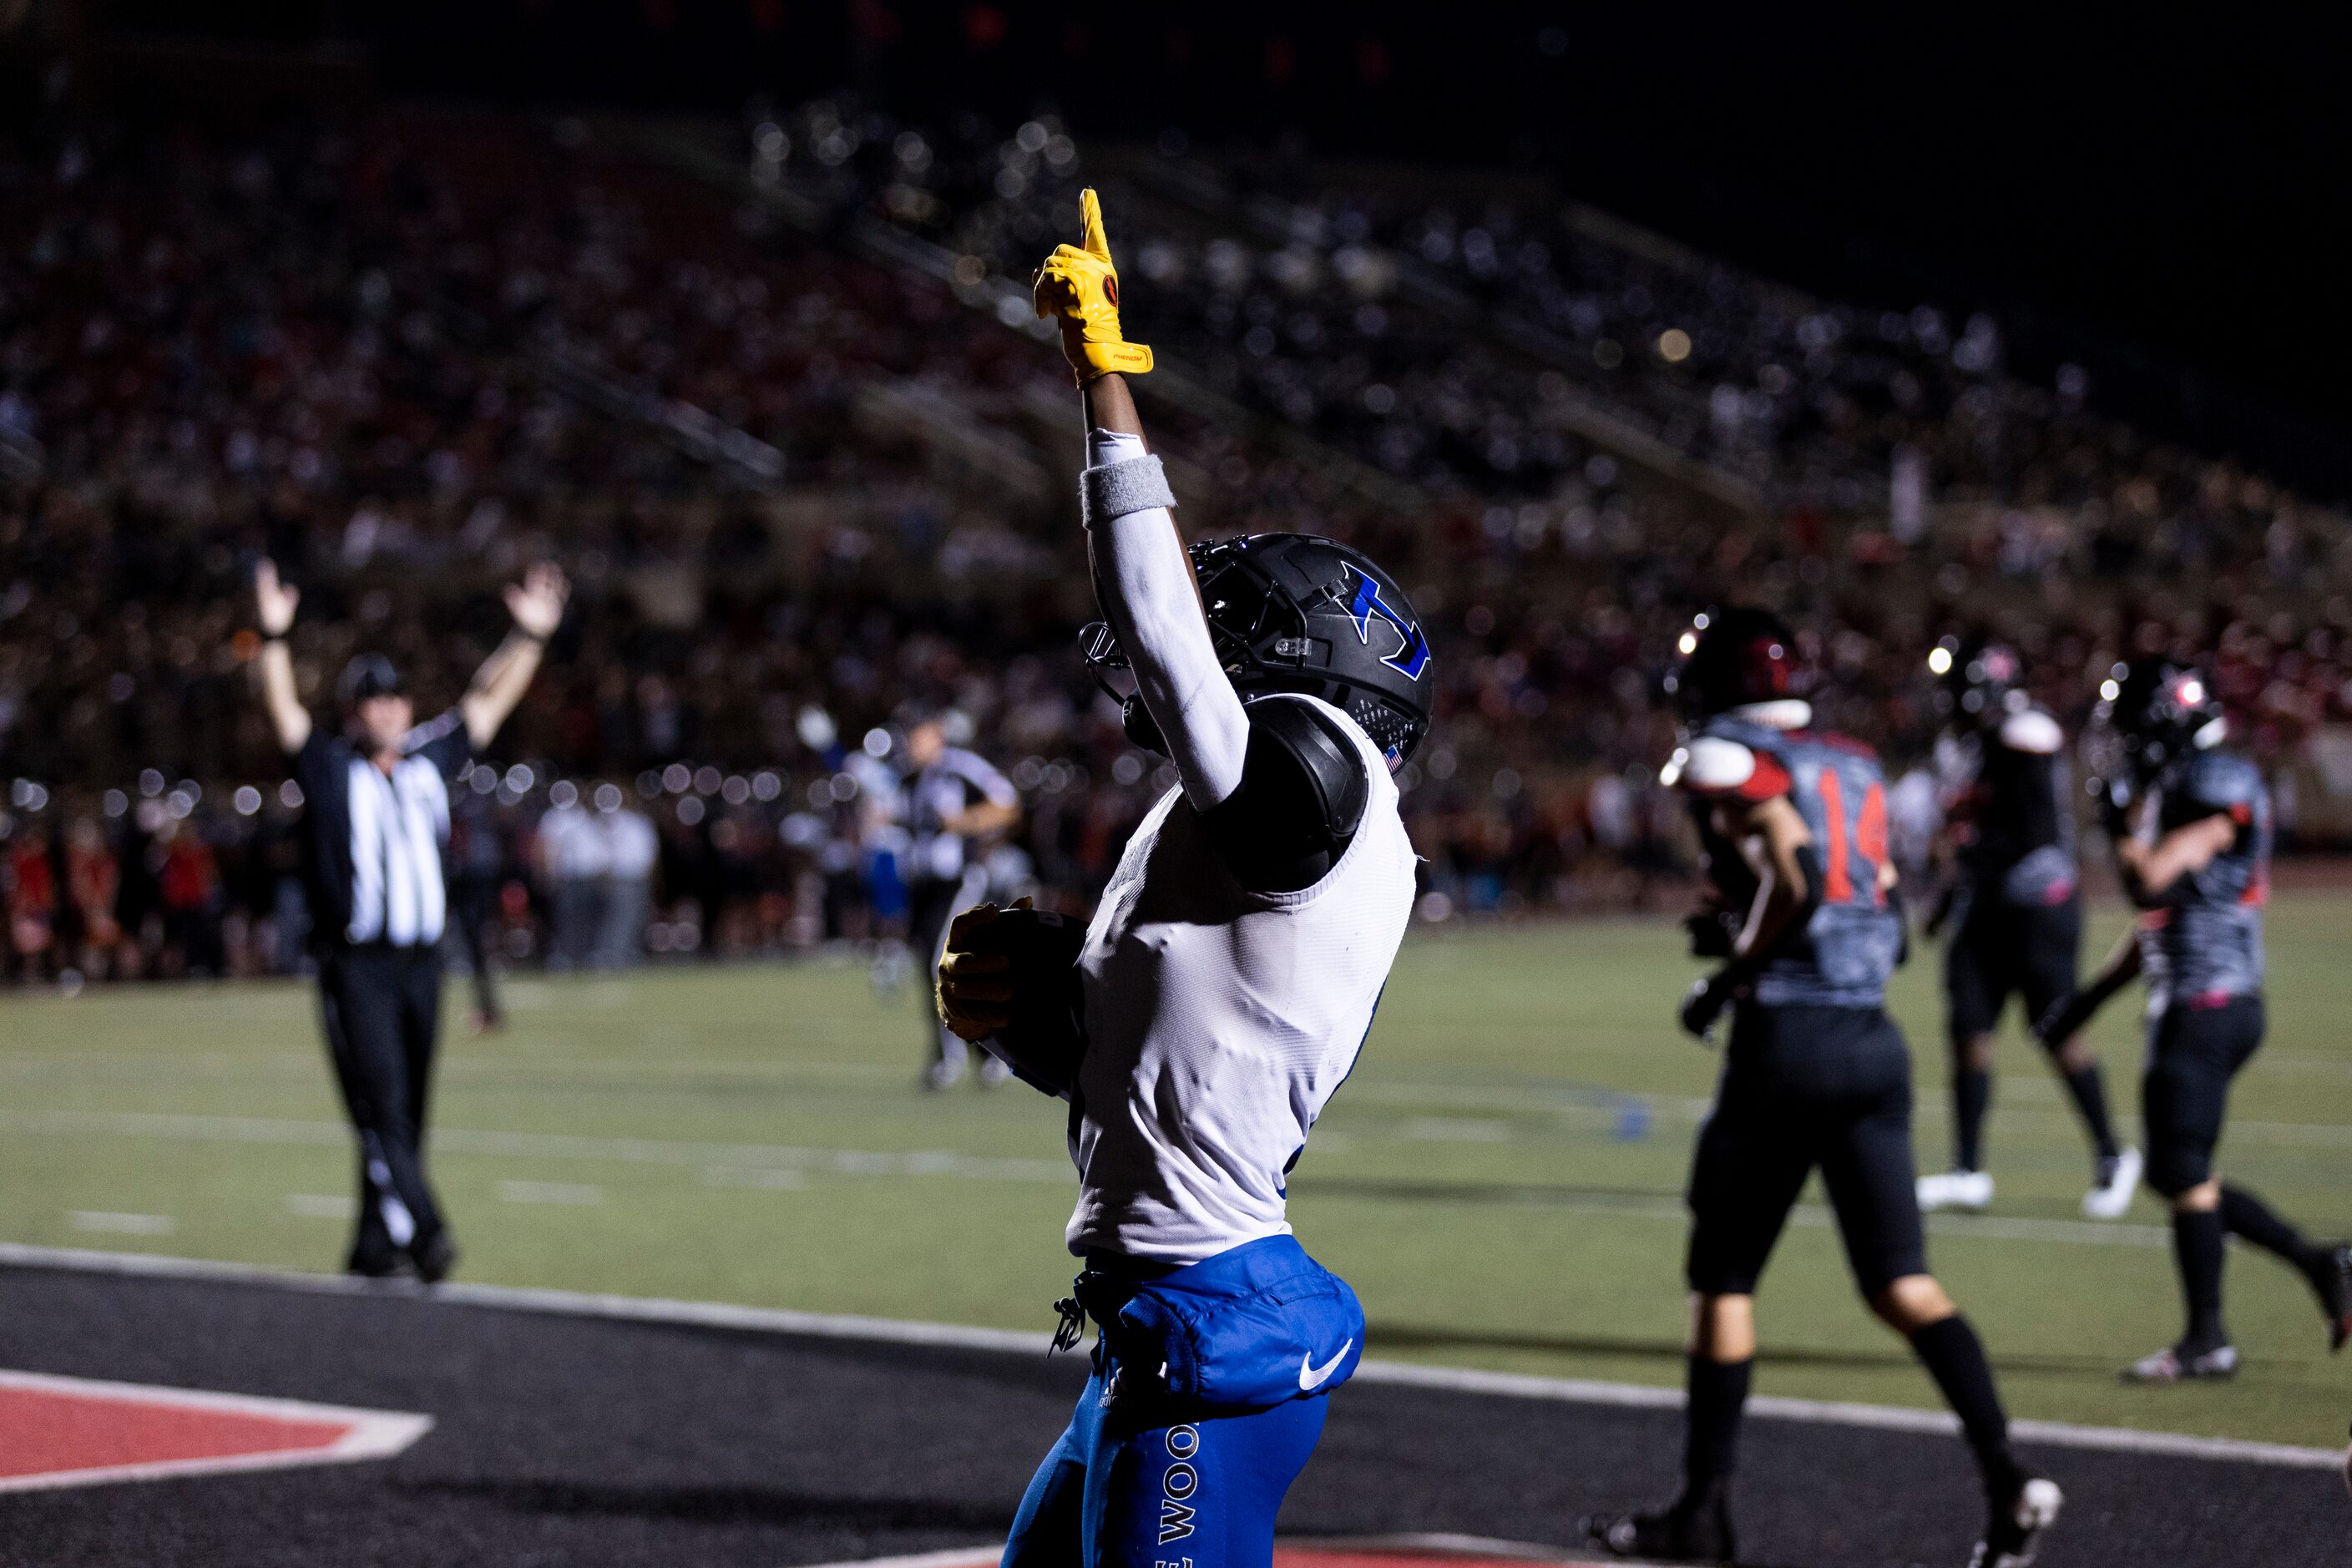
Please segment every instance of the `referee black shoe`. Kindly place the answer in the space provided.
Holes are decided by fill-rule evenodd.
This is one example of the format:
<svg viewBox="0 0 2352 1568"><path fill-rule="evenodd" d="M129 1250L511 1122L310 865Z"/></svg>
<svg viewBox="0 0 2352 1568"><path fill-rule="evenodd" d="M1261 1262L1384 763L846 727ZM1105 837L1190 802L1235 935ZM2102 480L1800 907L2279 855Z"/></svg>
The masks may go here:
<svg viewBox="0 0 2352 1568"><path fill-rule="evenodd" d="M2330 1352L2340 1352L2352 1337L2352 1245L2337 1244L2328 1247L2312 1281L2327 1320Z"/></svg>
<svg viewBox="0 0 2352 1568"><path fill-rule="evenodd" d="M434 1285L442 1281L454 1269L459 1253L448 1232L445 1228L418 1242L410 1251L418 1279L426 1285Z"/></svg>
<svg viewBox="0 0 2352 1568"><path fill-rule="evenodd" d="M2025 1479L2015 1491L1994 1500L1984 1538L1978 1542L1969 1560L1969 1568L2028 1568L2032 1562L2040 1535L2056 1521L2063 1503L2063 1494L2054 1482L2039 1477Z"/></svg>
<svg viewBox="0 0 2352 1568"><path fill-rule="evenodd" d="M1718 1490L1710 1500L1699 1503L1685 1500L1656 1514L1587 1518L1583 1525L1589 1540L1616 1556L1656 1563L1729 1564L1735 1561L1737 1548L1727 1496Z"/></svg>

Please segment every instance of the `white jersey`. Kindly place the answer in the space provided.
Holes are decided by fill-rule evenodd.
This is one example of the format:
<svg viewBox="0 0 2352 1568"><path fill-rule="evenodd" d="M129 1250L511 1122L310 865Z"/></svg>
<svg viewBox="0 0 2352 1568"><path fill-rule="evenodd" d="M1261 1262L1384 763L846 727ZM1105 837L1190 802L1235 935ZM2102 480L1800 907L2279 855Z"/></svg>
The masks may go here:
<svg viewBox="0 0 2352 1568"><path fill-rule="evenodd" d="M1101 1249L1178 1263L1199 1261L1244 1243L1287 1232L1285 1179L1326 1102L1353 1068L1411 914L1417 866L1384 759L1358 725L1332 705L1317 703L1355 742L1370 775L1370 795L1361 822L1342 858L1317 884L1291 893L1254 893L1240 888L1180 788L1171 788L1132 836L1090 925L1081 960L1089 1045L1080 1065L1070 1146L1083 1190L1066 1235L1073 1253Z"/></svg>

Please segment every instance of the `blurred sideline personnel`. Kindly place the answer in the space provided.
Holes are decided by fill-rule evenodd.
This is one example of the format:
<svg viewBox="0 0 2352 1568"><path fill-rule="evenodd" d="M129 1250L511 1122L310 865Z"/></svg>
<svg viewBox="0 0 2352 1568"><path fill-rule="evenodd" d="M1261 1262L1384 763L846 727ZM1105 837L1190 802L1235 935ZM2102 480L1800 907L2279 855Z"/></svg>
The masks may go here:
<svg viewBox="0 0 2352 1568"><path fill-rule="evenodd" d="M2071 779L2063 730L2023 689L2021 661L2012 648L1983 639L1946 637L1929 656L1929 670L1939 678L1938 701L1952 721L1935 748L1952 872L1927 930L1946 931L1944 982L1952 1078L1954 1146L1952 1169L1918 1179L1920 1208L1985 1210L1992 1201L1995 1183L1983 1163L1983 1126L1991 1099L1996 1030L2012 993L2021 995L2029 1029L2074 990L2083 926ZM2049 1052L2094 1145L2093 1184L2081 1204L2087 1217L2114 1220L2126 1212L2140 1176L2143 1158L2115 1137L2099 1063L2078 1033L2049 1043Z"/></svg>
<svg viewBox="0 0 2352 1568"><path fill-rule="evenodd" d="M612 859L611 846L574 781L562 780L550 788L550 808L539 819L536 835L537 855L547 885L551 919L547 959L551 970L585 970L594 962L602 934Z"/></svg>
<svg viewBox="0 0 2352 1568"><path fill-rule="evenodd" d="M1362 1352L1363 1315L1351 1290L1299 1248L1286 1216L1286 1181L1320 1110L1356 1061L1411 912L1417 869L1391 776L1426 733L1428 646L1394 583L1358 552L1319 537L1272 533L1185 550L1160 461L1148 454L1124 375L1150 369L1150 352L1120 337L1116 280L1094 192L1083 193L1084 247L1059 247L1034 279L1037 311L1057 319L1084 395L1088 459L1080 491L1097 595L1107 618L1086 633L1092 668L1132 670L1138 690L1123 707L1129 738L1173 763L1180 779L1137 827L1083 937L1054 915L982 906L954 921L938 983L941 1015L962 1038L986 1042L1026 1079L1070 1100L1069 1140L1082 1190L1066 1239L1084 1263L1056 1343L1075 1343L1089 1315L1098 1326L1090 1380L1068 1427L1029 1484L1003 1558L1004 1568L1087 1568L1192 1562L1204 1568L1266 1568L1279 1504L1321 1436L1328 1393L1350 1378Z"/></svg>
<svg viewBox="0 0 2352 1568"><path fill-rule="evenodd" d="M912 715L904 742L908 770L900 785L899 814L908 839L908 949L930 973L936 970L950 916L979 902L987 888L983 845L1016 827L1022 816L1018 795L1009 778L976 752L947 743L944 715L921 710ZM968 1043L942 1026L928 994L925 998L925 1087L937 1090L952 1086L963 1077L971 1050ZM985 1085L1002 1082L1007 1072L991 1056L982 1061L981 1079Z"/></svg>
<svg viewBox="0 0 2352 1568"><path fill-rule="evenodd" d="M2126 1381L2154 1383L2232 1376L2240 1362L2221 1314L2226 1236L2233 1234L2294 1266L2317 1295L2333 1351L2352 1336L2352 1247L2311 1243L2248 1189L2225 1182L2212 1170L2232 1080L2261 1045L2264 1032L2263 918L2273 839L2271 795L2254 762L2222 746L2228 722L2206 677L2192 666L2160 658L2118 668L2103 685L2096 722L2115 766L2092 786L2113 845L2120 882L2143 915L2093 983L2043 1022L2045 1037L2066 1038L2136 974L2147 983L2147 1040L2142 1093L2149 1184L2168 1200L2187 1320L2181 1340L2124 1369Z"/></svg>
<svg viewBox="0 0 2352 1568"><path fill-rule="evenodd" d="M299 596L265 559L256 572L261 683L268 713L303 795L303 839L325 1032L346 1108L359 1139L359 1212L347 1269L363 1277L389 1277L408 1267L428 1283L446 1276L457 1250L425 1174L423 1144L440 1003L440 942L447 912L443 855L449 830L448 782L471 766L476 749L488 744L524 693L561 619L569 589L559 569L541 564L505 594L515 628L483 664L457 707L421 726L391 662L368 653L352 659L338 683L341 729L319 730L300 701L286 640Z"/></svg>
<svg viewBox="0 0 2352 1568"><path fill-rule="evenodd" d="M1973 1568L2016 1568L2063 1503L2054 1483L2029 1475L2012 1454L1990 1366L1977 1335L1927 1269L1910 1134L1912 1099L1907 1047L1883 1007L1884 985L1904 958L1905 932L1886 848L1884 775L1871 750L1842 736L1809 731L1811 705L1794 694L1795 638L1776 615L1738 606L1702 615L1685 636L1673 689L1694 725L1663 772L1662 784L1687 794L1701 838L1712 903L1691 921L1696 953L1727 961L1690 992L1679 1013L1684 1028L1706 1040L1726 1006L1734 1017L1715 1104L1698 1139L1687 1195L1693 1216L1686 1270L1693 1293L1684 1492L1665 1511L1590 1522L1592 1539L1621 1555L1667 1561L1731 1562L1737 1552L1728 1494L1756 1348L1752 1292L1810 1172L1820 1168L1856 1283L1875 1314L1906 1340L1956 1414L1979 1466L1990 1509Z"/></svg>
<svg viewBox="0 0 2352 1568"><path fill-rule="evenodd" d="M468 1023L478 1034L502 1031L505 1022L492 970L499 915L499 902L504 877L504 853L489 796L468 788L452 795L451 840L447 860L451 877L449 914L457 923L460 947L466 957L474 999Z"/></svg>
<svg viewBox="0 0 2352 1568"><path fill-rule="evenodd" d="M593 796L598 826L608 847L608 882L597 946L597 965L609 971L633 967L641 963L660 856L660 837L649 816L629 805L625 792L616 781L597 783Z"/></svg>

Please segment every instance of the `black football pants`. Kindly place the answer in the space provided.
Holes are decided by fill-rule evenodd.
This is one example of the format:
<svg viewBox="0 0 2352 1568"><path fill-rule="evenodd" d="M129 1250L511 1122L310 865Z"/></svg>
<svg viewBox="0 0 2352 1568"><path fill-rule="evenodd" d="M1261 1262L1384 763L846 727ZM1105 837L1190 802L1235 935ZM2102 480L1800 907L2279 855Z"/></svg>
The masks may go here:
<svg viewBox="0 0 2352 1568"><path fill-rule="evenodd" d="M344 1104L359 1141L359 1213L348 1267L356 1272L383 1273L395 1267L402 1254L418 1249L443 1232L443 1219L425 1173L423 1149L432 1064L437 1042L441 971L436 947L369 946L340 949L322 959L320 974L323 1023Z"/></svg>
<svg viewBox="0 0 2352 1568"><path fill-rule="evenodd" d="M1907 1048L1893 1020L1878 1008L1741 1004L1737 1012L1714 1106L1698 1139L1686 1199L1694 1218L1685 1271L1692 1289L1706 1295L1750 1295L1810 1173L1819 1169L1856 1284L1864 1300L1874 1299L1896 1279L1927 1272L1911 1136L1912 1098Z"/></svg>

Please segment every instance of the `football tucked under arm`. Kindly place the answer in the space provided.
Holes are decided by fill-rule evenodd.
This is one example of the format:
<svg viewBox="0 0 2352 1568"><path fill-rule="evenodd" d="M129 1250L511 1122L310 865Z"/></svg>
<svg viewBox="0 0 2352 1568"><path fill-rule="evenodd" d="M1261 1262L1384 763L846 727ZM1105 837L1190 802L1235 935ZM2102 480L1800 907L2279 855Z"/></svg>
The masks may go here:
<svg viewBox="0 0 2352 1568"><path fill-rule="evenodd" d="M985 903L954 918L934 985L940 1020L958 1037L986 1048L1024 1081L1049 1095L1069 1099L1086 1046L1082 984L1076 964L1084 941L1084 926L1058 913L1034 910L1025 899L1008 910Z"/></svg>
<svg viewBox="0 0 2352 1568"><path fill-rule="evenodd" d="M1089 466L1082 490L1097 596L1134 672L1143 704L1164 741L1191 805L1204 813L1226 800L1240 786L1249 747L1249 721L1212 642L1192 565L1169 508L1171 500L1157 459L1148 456L1140 436L1097 427L1088 432Z"/></svg>

